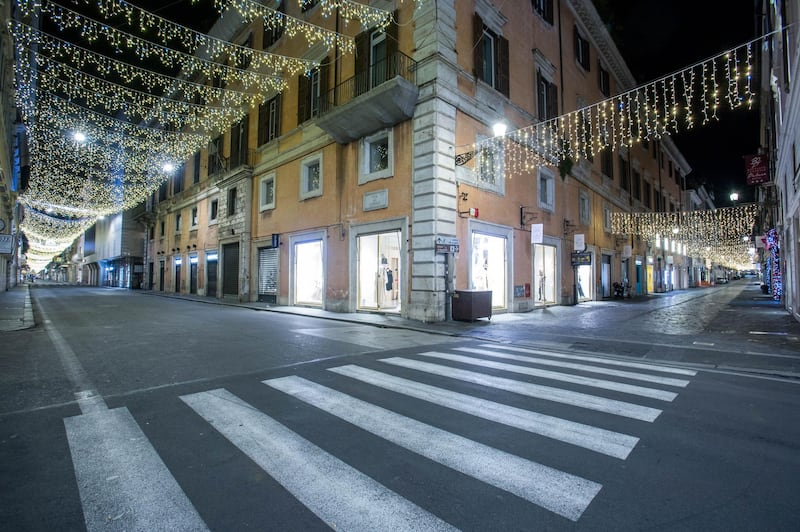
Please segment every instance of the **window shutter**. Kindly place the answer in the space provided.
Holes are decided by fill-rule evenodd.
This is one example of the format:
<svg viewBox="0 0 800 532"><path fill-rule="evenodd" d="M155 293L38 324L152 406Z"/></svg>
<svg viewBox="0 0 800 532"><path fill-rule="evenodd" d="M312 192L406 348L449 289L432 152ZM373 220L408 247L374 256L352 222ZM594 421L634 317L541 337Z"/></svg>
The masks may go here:
<svg viewBox="0 0 800 532"><path fill-rule="evenodd" d="M498 35L496 39L497 45L495 49L496 59L495 63L496 67L496 89L508 98L509 94L509 45L508 40Z"/></svg>
<svg viewBox="0 0 800 532"><path fill-rule="evenodd" d="M310 78L305 75L300 75L298 78L298 96L297 121L298 125L304 122L310 118Z"/></svg>
<svg viewBox="0 0 800 532"><path fill-rule="evenodd" d="M475 43L473 48L474 54L474 70L476 79L483 79L484 72L483 71L483 48L480 42L483 35L483 21L477 13L474 16L474 35L473 42Z"/></svg>
<svg viewBox="0 0 800 532"><path fill-rule="evenodd" d="M276 106L275 136L279 137L281 133L281 127L282 105L282 93L280 93L275 96Z"/></svg>
<svg viewBox="0 0 800 532"><path fill-rule="evenodd" d="M371 30L363 32L355 37L355 82L353 97L358 96L366 92L369 88L369 80L370 40Z"/></svg>
<svg viewBox="0 0 800 532"><path fill-rule="evenodd" d="M332 108L332 102L327 101L329 97L328 92L330 85L329 79L330 67L330 63L327 57L321 62L319 69L320 72L319 77L319 99L318 108L320 113L323 113Z"/></svg>

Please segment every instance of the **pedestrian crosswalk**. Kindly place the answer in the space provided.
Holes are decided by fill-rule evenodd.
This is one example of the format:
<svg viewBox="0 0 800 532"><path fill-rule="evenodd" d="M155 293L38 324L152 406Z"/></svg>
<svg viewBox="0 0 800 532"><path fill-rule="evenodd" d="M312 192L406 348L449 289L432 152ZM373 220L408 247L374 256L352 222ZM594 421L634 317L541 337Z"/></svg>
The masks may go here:
<svg viewBox="0 0 800 532"><path fill-rule="evenodd" d="M505 493L536 508L572 522L578 522L610 479L597 477L597 470L587 466L584 453L623 463L639 445L642 429L653 425L697 373L693 370L603 357L487 343L432 351L421 345L398 356L366 356L340 364L332 362L254 382L246 397L232 389L218 388L181 395L179 400L196 416L330 528L348 530L454 530L463 524L449 522L437 504L425 505L435 494L410 498L397 490L394 480L359 462L353 455L337 456L337 447L296 427L298 417L336 423L360 446L398 449L382 457L388 463L398 456L413 457L498 493ZM125 407L64 419L88 530L106 530L111 521L128 530L207 530L203 507L195 507L186 489L172 474ZM470 425L496 427L489 436ZM553 460L552 449L558 449L561 456L585 458ZM171 516L154 528L153 516ZM503 445L502 437L511 438L518 445ZM419 489L425 490L425 479L418 479Z"/></svg>

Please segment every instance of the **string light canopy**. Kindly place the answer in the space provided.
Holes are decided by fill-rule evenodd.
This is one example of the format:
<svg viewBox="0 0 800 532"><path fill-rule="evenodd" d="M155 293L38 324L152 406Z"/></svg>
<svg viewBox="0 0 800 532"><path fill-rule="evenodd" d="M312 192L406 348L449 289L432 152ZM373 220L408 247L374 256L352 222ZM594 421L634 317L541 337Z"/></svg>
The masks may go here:
<svg viewBox="0 0 800 532"><path fill-rule="evenodd" d="M683 255L706 258L717 264L736 269L748 269L752 267L751 243L749 239L754 227L759 210L758 204L744 204L735 206L710 210L674 212L639 212L631 213L615 212L611 214L612 232L620 235L637 236L651 243L654 247L672 249L671 242L675 244L675 250Z"/></svg>
<svg viewBox="0 0 800 532"><path fill-rule="evenodd" d="M18 59L15 66L17 103L26 128L31 163L29 185L19 199L25 208L25 221L20 225L29 242L28 257L50 257L68 245L101 216L118 212L141 202L171 176L182 163L269 98L285 90L287 78L309 72L319 66L317 61L277 54L221 39L175 22L123 0L72 1L20 0L17 5L20 18L9 23ZM261 19L267 29L281 30L286 37L303 39L308 46L319 44L346 54L354 50L354 38L284 14L252 0L214 1L218 20L233 13L242 24ZM392 20L392 13L348 0L319 1L324 18L336 13L345 24L356 19L363 26L383 28Z"/></svg>
<svg viewBox="0 0 800 532"><path fill-rule="evenodd" d="M753 63L759 38L674 73L628 91L572 112L469 145L467 151L461 150L456 156L456 165L464 165L476 156L479 161L502 156L507 174L525 174L542 165L561 165L592 158L602 150L633 146L647 139L656 139L717 120L721 108L736 109L744 107L751 108L755 100L753 89Z"/></svg>

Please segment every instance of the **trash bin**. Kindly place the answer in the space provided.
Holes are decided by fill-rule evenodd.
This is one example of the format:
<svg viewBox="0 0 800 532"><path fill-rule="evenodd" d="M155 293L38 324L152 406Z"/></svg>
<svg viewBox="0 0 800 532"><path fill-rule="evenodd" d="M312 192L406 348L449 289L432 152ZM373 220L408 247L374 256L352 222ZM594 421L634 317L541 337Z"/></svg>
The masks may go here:
<svg viewBox="0 0 800 532"><path fill-rule="evenodd" d="M464 321L472 321L484 317L491 319L492 309L492 291L474 290L456 290L452 297L452 316L453 320Z"/></svg>

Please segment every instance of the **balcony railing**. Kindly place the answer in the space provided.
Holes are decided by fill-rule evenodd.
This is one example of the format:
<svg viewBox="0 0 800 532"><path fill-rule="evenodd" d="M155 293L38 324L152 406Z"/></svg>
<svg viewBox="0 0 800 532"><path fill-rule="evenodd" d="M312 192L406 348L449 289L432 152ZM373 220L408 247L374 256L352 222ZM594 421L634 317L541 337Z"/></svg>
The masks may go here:
<svg viewBox="0 0 800 532"><path fill-rule="evenodd" d="M366 70L359 72L354 76L342 82L325 94L321 95L319 104L320 116L350 102L355 98L399 76L416 86L416 61L399 51L382 60L369 66Z"/></svg>
<svg viewBox="0 0 800 532"><path fill-rule="evenodd" d="M331 135L337 143L345 144L400 123L413 117L419 92L416 82L416 62L404 54L397 52L361 71L322 96L319 102L319 113L316 124L324 131Z"/></svg>

